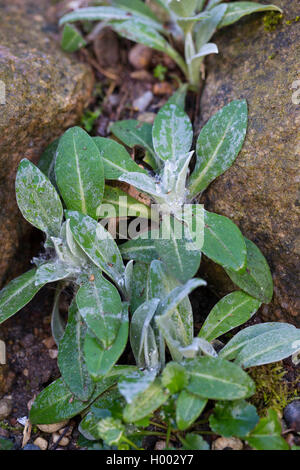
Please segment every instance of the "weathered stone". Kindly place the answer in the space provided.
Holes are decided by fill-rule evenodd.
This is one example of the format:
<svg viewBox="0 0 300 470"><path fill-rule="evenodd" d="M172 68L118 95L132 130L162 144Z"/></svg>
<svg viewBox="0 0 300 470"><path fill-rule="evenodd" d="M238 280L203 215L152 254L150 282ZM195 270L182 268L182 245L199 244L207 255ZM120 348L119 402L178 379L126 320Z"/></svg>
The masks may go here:
<svg viewBox="0 0 300 470"><path fill-rule="evenodd" d="M37 162L42 150L56 137L62 134L65 129L75 124L80 116L91 95L93 80L91 70L73 57L62 52L57 41L51 34L56 31L56 24L51 24L45 17L47 9L51 4L51 0L44 0L37 2L33 0L13 0L9 2L0 0L0 79L1 91L5 85L5 96L1 95L0 114L0 232L1 255L0 262L0 284L22 271L23 267L20 263L28 261L28 244L25 237L30 226L24 222L16 204L14 189L16 169L20 160L25 157Z"/></svg>
<svg viewBox="0 0 300 470"><path fill-rule="evenodd" d="M300 319L299 278L300 280L299 197L300 167L299 163L300 149L300 118L299 91L297 104L296 86L300 87L295 81L300 79L299 56L300 26L295 19L300 10L294 0L278 0L274 2L284 10L283 22L273 32L265 32L261 15L249 17L235 26L224 30L215 37L215 42L219 45L220 54L210 58L208 62L206 83L201 102L201 126L221 107L234 99L246 98L249 106L249 125L245 144L234 165L212 184L202 199L208 209L232 218L238 225L244 234L258 245L266 257L270 265L274 282L274 297L272 303L261 308L263 319L284 320L300 325ZM210 268L210 280L214 279L217 289L223 293L231 289L221 269Z"/></svg>

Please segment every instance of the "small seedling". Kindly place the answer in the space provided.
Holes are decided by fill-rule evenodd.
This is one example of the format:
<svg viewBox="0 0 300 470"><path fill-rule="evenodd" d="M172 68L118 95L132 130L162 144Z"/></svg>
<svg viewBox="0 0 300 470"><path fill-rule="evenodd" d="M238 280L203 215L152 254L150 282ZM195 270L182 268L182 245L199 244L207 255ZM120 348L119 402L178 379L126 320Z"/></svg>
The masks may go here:
<svg viewBox="0 0 300 470"><path fill-rule="evenodd" d="M189 83L197 88L200 81L200 70L204 57L209 54L218 53L218 46L210 41L216 31L234 23L244 16L257 12L270 11L277 11L282 12L279 7L272 5L265 5L248 1L221 3L221 0L211 0L207 2L196 0L152 0L153 4L161 6L169 19L165 24L156 16L148 5L139 0L111 0L111 6L90 7L78 9L63 16L59 24L64 24L79 21L101 21L109 25L121 36L165 53L173 59L182 71ZM184 56L173 46L174 42L183 44ZM78 40L78 48L81 42L75 32L72 32L72 43Z"/></svg>

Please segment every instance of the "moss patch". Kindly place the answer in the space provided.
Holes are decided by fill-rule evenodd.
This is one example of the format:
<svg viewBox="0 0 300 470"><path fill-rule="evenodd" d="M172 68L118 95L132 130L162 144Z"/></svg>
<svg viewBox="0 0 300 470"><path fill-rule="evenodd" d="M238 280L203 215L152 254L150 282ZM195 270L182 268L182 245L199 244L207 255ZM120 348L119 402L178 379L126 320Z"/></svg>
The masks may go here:
<svg viewBox="0 0 300 470"><path fill-rule="evenodd" d="M281 24L283 16L282 14L274 11L271 11L264 15L263 20L264 30L268 32L274 31L277 27L280 23Z"/></svg>

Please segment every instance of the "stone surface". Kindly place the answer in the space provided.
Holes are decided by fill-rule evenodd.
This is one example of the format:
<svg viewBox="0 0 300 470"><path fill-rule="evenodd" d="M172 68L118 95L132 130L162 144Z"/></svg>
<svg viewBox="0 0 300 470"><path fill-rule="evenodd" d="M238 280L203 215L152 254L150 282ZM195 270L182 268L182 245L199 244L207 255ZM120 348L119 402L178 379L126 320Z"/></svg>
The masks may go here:
<svg viewBox="0 0 300 470"><path fill-rule="evenodd" d="M287 405L284 410L284 414L283 415L289 429L291 429L299 433L300 431L300 402L299 400L295 400Z"/></svg>
<svg viewBox="0 0 300 470"><path fill-rule="evenodd" d="M6 419L10 414L12 410L12 402L11 400L7 398L4 398L0 400L0 420Z"/></svg>
<svg viewBox="0 0 300 470"><path fill-rule="evenodd" d="M37 426L42 432L49 433L54 433L61 429L61 428L65 427L68 422L68 420L66 420L58 423L42 425L37 425Z"/></svg>
<svg viewBox="0 0 300 470"><path fill-rule="evenodd" d="M246 98L249 106L249 124L245 144L232 168L214 182L206 192L202 199L208 209L232 218L238 225L244 234L258 245L266 257L270 265L274 282L274 297L271 304L263 306L261 310L262 318L270 320L285 320L300 326L300 307L299 290L300 268L299 210L300 204L299 190L300 174L300 105L296 103L296 87L300 90L300 81L295 85L295 80L300 80L299 59L300 24L294 20L299 12L299 7L294 0L278 0L274 2L286 12L282 22L273 32L265 32L262 22L262 15L247 17L244 21L217 34L214 38L219 47L220 54L209 58L207 66L207 78L201 102L201 126L221 107L234 99ZM232 288L225 278L223 270L209 266L210 279L214 279L217 290L223 294ZM286 24L286 20L292 20L290 24Z"/></svg>
<svg viewBox="0 0 300 470"><path fill-rule="evenodd" d="M33 443L36 446L41 450L47 450L48 446L48 442L44 439L40 437L39 437L35 439Z"/></svg>
<svg viewBox="0 0 300 470"><path fill-rule="evenodd" d="M5 103L0 105L0 131L1 135L0 152L0 239L1 248L0 269L0 285L23 270L20 262L28 261L28 243L25 236L28 232L30 226L24 222L15 202L14 184L17 165L21 159L25 157L37 162L42 150L56 137L62 134L65 129L75 124L82 113L83 107L87 105L90 97L93 81L91 70L71 55L67 55L62 52L57 41L53 36L56 31L56 21L52 23L44 17L48 7L52 6L50 0L35 1L31 0L0 0L0 79L5 85Z"/></svg>

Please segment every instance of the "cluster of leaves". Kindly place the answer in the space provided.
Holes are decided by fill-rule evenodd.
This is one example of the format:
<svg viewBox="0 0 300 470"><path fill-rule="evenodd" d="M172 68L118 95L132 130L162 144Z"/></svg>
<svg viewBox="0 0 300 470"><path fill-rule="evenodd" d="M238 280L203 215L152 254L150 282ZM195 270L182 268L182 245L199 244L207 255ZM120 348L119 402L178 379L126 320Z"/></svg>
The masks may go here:
<svg viewBox="0 0 300 470"><path fill-rule="evenodd" d="M217 44L209 42L216 31L237 21L244 16L257 12L275 10L281 12L281 9L273 5L265 5L249 1L236 1L222 4L222 0L211 0L207 3L203 0L151 0L162 9L166 22L161 21L149 6L140 0L110 0L108 6L89 7L78 9L62 17L59 24L65 24L63 33L62 46L66 51L73 52L86 44L79 31L68 23L79 21L100 21L110 26L121 36L163 52L170 56L178 65L191 85L198 86L200 79L200 72L201 64L205 56L212 53L218 53ZM184 57L173 46L173 42L183 44Z"/></svg>
<svg viewBox="0 0 300 470"><path fill-rule="evenodd" d="M242 235L238 227L227 218L207 211L193 202L216 177L228 169L235 159L243 143L247 126L247 106L244 100L231 102L212 117L200 132L197 142L194 168L190 174L193 133L192 125L183 108L186 89L184 85L158 113L153 126L132 120L116 122L111 131L129 148L138 145L145 149L142 166L133 161L124 146L109 138L91 137L80 127L71 128L45 151L38 168L26 159L21 161L16 177L16 197L24 218L46 234L45 251L41 257L34 259L36 267L8 284L0 293L0 323L21 309L48 282L58 282L52 316L52 332L59 349L58 363L62 376L45 389L36 399L30 411L31 422L41 424L57 422L82 413L81 432L87 439L104 441L107 446L141 447L141 439L154 414L167 428L167 441L174 437L186 448L208 448L207 444L198 434L187 432L203 412L209 400L217 401L209 420L210 427L217 435L242 437L253 447L259 449L284 449L288 447L280 435L281 429L276 413L271 410L268 416L259 420L254 406L245 402L255 391L255 383L243 369L281 360L300 350L300 330L291 325L282 323L262 323L243 329L225 345L217 339L251 318L262 304L271 301L273 285L268 264L259 249ZM99 208L108 202L115 207L117 216L125 194L117 187L105 185L106 181L117 180L128 183L149 196L162 210L163 215L155 234L147 232L120 245L99 221ZM193 313L188 294L205 284L204 280L192 277L198 272L202 253L223 267L240 290L230 293L215 305L202 326L198 335L194 337ZM74 298L70 306L66 326L60 315L59 300L62 289L70 282L74 289ZM116 365L129 340L136 365ZM140 215L145 218L152 217L148 207L141 204ZM187 202L191 208L191 220L181 214ZM199 229L203 231L203 242L199 244L194 235ZM160 237L160 229L167 230L168 238ZM181 237L176 236L175 227L181 226ZM128 207L137 202L132 198L127 198Z"/></svg>

